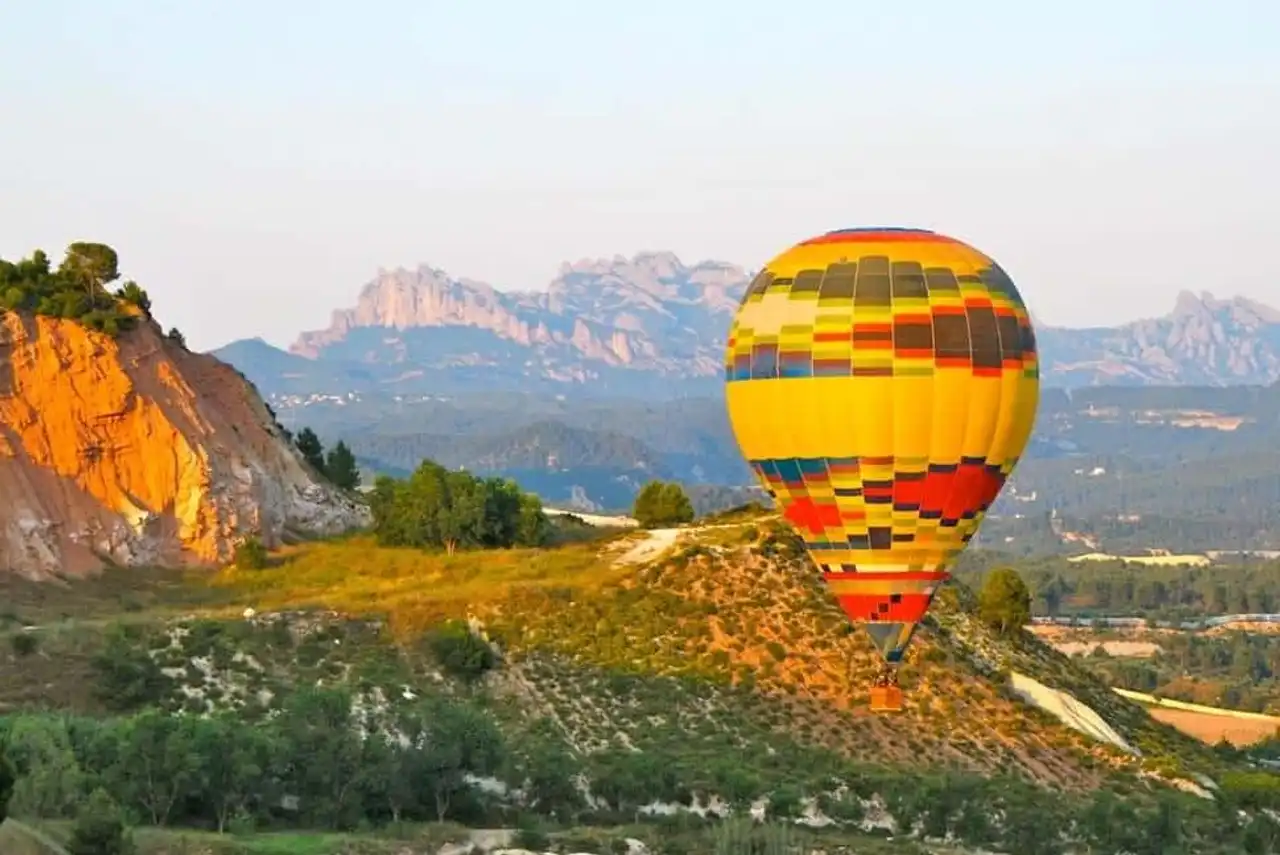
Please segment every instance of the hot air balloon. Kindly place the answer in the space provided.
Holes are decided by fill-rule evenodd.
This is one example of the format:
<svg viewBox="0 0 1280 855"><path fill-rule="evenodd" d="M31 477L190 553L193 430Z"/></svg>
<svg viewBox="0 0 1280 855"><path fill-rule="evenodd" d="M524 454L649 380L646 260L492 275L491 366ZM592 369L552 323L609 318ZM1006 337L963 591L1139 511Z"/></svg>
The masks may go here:
<svg viewBox="0 0 1280 855"><path fill-rule="evenodd" d="M799 243L771 260L749 285L729 332L725 364L728 415L741 452L789 524L796 530L848 619L865 627L884 663L871 691L873 710L892 711L903 707L896 673L914 632L957 557L975 533L1031 437L1039 395L1039 370L1030 315L1013 282L994 260L962 242L927 230L910 228L856 228L830 232Z"/></svg>

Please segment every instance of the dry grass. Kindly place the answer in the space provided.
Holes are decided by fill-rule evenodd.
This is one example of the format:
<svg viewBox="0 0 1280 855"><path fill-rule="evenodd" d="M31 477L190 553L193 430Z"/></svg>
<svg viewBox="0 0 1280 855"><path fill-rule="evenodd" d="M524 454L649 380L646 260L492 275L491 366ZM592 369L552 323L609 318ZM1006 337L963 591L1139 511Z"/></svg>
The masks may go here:
<svg viewBox="0 0 1280 855"><path fill-rule="evenodd" d="M1179 731L1209 744L1216 744L1224 739L1237 747L1248 746L1276 736L1280 730L1274 722L1233 718L1229 716L1158 707L1152 707L1148 711L1152 718L1175 727Z"/></svg>
<svg viewBox="0 0 1280 855"><path fill-rule="evenodd" d="M45 845L30 834L21 826L12 821L5 821L0 827L0 852L4 855L64 855L59 850Z"/></svg>
<svg viewBox="0 0 1280 855"><path fill-rule="evenodd" d="M304 544L281 551L269 569L258 571L225 570L210 581L211 587L231 593L237 609L248 605L261 610L315 606L350 613L384 613L397 635L413 634L442 620L532 591L556 588L591 592L621 580L629 571L601 559L601 543L575 543L551 549L516 549L458 553L452 556L411 549L379 548L370 537L335 542Z"/></svg>

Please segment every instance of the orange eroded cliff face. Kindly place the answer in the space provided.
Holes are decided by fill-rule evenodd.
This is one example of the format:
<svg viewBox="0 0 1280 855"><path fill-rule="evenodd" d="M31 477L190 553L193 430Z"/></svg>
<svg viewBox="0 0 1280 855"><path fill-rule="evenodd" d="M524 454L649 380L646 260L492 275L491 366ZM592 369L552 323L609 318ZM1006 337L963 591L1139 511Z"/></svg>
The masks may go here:
<svg viewBox="0 0 1280 855"><path fill-rule="evenodd" d="M91 573L107 560L128 565L226 561L237 539L252 532L274 545L288 528L329 535L365 523L368 510L315 477L282 434L254 389L233 368L207 355L191 353L163 337L150 321L114 339L64 320L0 312L0 567L34 577Z"/></svg>

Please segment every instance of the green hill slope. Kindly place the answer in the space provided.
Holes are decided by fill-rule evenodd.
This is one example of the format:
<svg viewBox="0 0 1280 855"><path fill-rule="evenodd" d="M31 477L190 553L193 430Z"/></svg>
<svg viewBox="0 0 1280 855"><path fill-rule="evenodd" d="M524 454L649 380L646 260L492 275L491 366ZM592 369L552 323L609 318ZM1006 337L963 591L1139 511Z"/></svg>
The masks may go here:
<svg viewBox="0 0 1280 855"><path fill-rule="evenodd" d="M1273 827L1256 809L1276 794L1252 779L1238 792L1241 770L1205 746L1156 721L1061 655L1028 636L1009 641L994 637L972 618L968 589L947 590L918 636L902 676L908 704L900 716L877 716L867 710L867 686L878 664L869 643L849 626L790 535L770 519L749 519L719 527L620 535L548 549L445 555L378 548L365 538L292 547L264 571L226 571L206 583L133 582L121 627L102 600L66 601L13 581L0 588L18 621L35 624L39 645L19 669L0 669L0 700L14 712L50 704L85 715L126 714L143 705L196 714L231 708L249 731L300 720L305 687L341 687L349 692L363 728L393 732L405 711L435 697L474 705L499 726L509 758L469 786L485 806L457 800L443 815L484 823L513 822L512 809L571 824L618 825L653 815L645 835L674 847L690 821L658 818L759 810L779 821L831 824L826 833L943 840L1028 855L1063 852L1070 842L1130 847L1180 841L1196 852L1235 852ZM1024 700L1010 685L1011 674L1025 675L1092 708L1133 751L1093 739ZM303 814L322 797L284 770L281 785L302 790ZM448 619L466 620L478 636L438 629ZM408 811L434 818L430 799ZM588 798L566 814L551 804ZM284 745L298 736L285 729L270 738ZM210 821L178 810L173 821Z"/></svg>

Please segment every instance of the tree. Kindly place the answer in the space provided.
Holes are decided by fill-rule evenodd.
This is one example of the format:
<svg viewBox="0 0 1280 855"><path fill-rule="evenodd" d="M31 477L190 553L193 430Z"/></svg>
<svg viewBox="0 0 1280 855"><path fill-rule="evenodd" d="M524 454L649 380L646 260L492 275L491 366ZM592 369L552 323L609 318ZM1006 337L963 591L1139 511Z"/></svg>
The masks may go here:
<svg viewBox="0 0 1280 855"><path fill-rule="evenodd" d="M423 724L420 748L422 753L420 774L423 778L424 789L432 794L438 821L444 821L454 797L467 787L466 775L481 776L491 774L498 769L505 757L502 735L493 719L482 710L469 704L438 700L422 703L418 713Z"/></svg>
<svg viewBox="0 0 1280 855"><path fill-rule="evenodd" d="M76 756L71 737L63 720L52 717L22 717L14 720L8 734L8 754L15 770L21 773L12 789L11 808L20 815L49 819L73 818L76 807L81 803L86 792L84 773Z"/></svg>
<svg viewBox="0 0 1280 855"><path fill-rule="evenodd" d="M177 803L198 790L197 784L200 758L195 751L195 719L187 717L178 718L156 710L148 710L135 717L126 726L121 736L118 771L119 777L115 791L128 798L147 813L153 825L164 826Z"/></svg>
<svg viewBox="0 0 1280 855"><path fill-rule="evenodd" d="M642 527L648 528L672 526L692 521L694 513L691 501L681 486L674 482L664 482L655 480L647 483L637 495L633 509L633 516Z"/></svg>
<svg viewBox="0 0 1280 855"><path fill-rule="evenodd" d="M92 302L105 286L119 277L118 264L118 255L114 249L104 244L87 242L76 242L69 245L59 271L80 284L85 290Z"/></svg>
<svg viewBox="0 0 1280 855"><path fill-rule="evenodd" d="M331 482L340 489L353 490L360 485L360 474L354 455L346 444L340 440L328 453L327 458L323 466L323 470Z"/></svg>
<svg viewBox="0 0 1280 855"><path fill-rule="evenodd" d="M295 445L307 463L311 465L314 470L321 475L325 475L325 460L324 447L316 434L307 426L299 432L295 439Z"/></svg>
<svg viewBox="0 0 1280 855"><path fill-rule="evenodd" d="M4 822L16 780L16 775L12 765L7 758L4 745L0 742L0 825Z"/></svg>
<svg viewBox="0 0 1280 855"><path fill-rule="evenodd" d="M551 536L551 524L545 513L540 498L533 494L523 494L520 499L518 518L514 543L521 546L533 547L545 545Z"/></svg>
<svg viewBox="0 0 1280 855"><path fill-rule="evenodd" d="M244 726L234 713L222 713L210 718L197 720L192 749L198 761L202 800L212 807L218 833L223 833L231 816L244 808L255 788L260 788L267 757L267 742L260 729Z"/></svg>
<svg viewBox="0 0 1280 855"><path fill-rule="evenodd" d="M417 807L419 803L415 782L420 776L417 770L421 759L421 752L414 747L422 737L410 716L400 715L396 717L396 731L409 742L409 747L402 746L399 741L379 733L373 733L364 741L361 765L361 787L371 801L385 803L393 823L399 823L405 810Z"/></svg>
<svg viewBox="0 0 1280 855"><path fill-rule="evenodd" d="M286 792L301 797L307 821L332 828L351 828L357 823L362 800L360 791L362 747L360 738L353 726L353 698L347 690L306 687L286 698L280 714L272 723L275 771Z"/></svg>
<svg viewBox="0 0 1280 855"><path fill-rule="evenodd" d="M985 579L978 597L978 616L988 626L1002 635L1011 635L1016 633L1031 620L1030 591L1020 575L1013 568L1002 567L991 571Z"/></svg>

